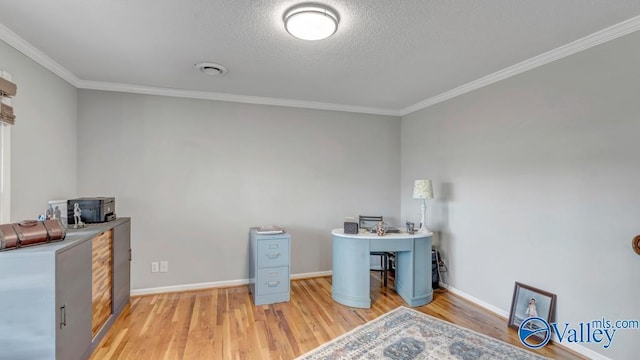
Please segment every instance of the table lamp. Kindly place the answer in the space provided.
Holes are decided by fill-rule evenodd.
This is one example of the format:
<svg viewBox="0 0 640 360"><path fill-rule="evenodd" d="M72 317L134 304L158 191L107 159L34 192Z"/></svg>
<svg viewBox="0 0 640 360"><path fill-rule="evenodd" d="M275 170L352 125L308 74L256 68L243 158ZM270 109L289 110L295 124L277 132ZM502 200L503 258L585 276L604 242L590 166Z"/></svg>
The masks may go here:
<svg viewBox="0 0 640 360"><path fill-rule="evenodd" d="M433 193L432 184L431 180L415 180L414 184L413 195L413 199L421 199L421 223L420 228L417 232L428 232L426 225L426 199L433 199Z"/></svg>

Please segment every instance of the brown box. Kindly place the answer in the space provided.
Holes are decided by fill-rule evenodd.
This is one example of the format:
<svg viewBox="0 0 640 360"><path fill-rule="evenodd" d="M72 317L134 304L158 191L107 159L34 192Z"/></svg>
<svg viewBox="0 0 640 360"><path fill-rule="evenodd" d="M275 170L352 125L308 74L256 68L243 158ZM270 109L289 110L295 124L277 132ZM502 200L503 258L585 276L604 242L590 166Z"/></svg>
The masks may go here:
<svg viewBox="0 0 640 360"><path fill-rule="evenodd" d="M12 224L2 224L0 227L0 251L14 249L19 246L19 241L18 236L14 229Z"/></svg>
<svg viewBox="0 0 640 360"><path fill-rule="evenodd" d="M12 82L1 77L0 78L0 95L8 97L16 95L17 89L17 85Z"/></svg>
<svg viewBox="0 0 640 360"><path fill-rule="evenodd" d="M12 125L16 124L15 123L15 116L11 115L8 115L0 114L0 122L2 122Z"/></svg>
<svg viewBox="0 0 640 360"><path fill-rule="evenodd" d="M31 220L28 220L17 223L13 226L18 236L20 243L20 247L35 245L48 242L48 234L47 229L42 221Z"/></svg>
<svg viewBox="0 0 640 360"><path fill-rule="evenodd" d="M9 105L2 103L0 103L0 116L6 116L11 117L14 115L13 112L13 107Z"/></svg>

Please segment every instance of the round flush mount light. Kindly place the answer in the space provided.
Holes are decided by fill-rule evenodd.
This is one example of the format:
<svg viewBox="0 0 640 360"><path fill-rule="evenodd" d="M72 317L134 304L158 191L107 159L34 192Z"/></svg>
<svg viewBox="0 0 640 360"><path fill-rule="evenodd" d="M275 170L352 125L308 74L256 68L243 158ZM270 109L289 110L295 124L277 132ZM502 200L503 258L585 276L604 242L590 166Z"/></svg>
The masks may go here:
<svg viewBox="0 0 640 360"><path fill-rule="evenodd" d="M312 4L304 4L293 7L286 12L284 17L285 29L293 36L305 40L321 40L329 37L335 33L337 29L339 21L338 14L333 10L322 5Z"/></svg>
<svg viewBox="0 0 640 360"><path fill-rule="evenodd" d="M228 72L227 68L219 64L214 63L210 62L203 62L195 64L195 67L205 74L212 76L220 76L225 74Z"/></svg>

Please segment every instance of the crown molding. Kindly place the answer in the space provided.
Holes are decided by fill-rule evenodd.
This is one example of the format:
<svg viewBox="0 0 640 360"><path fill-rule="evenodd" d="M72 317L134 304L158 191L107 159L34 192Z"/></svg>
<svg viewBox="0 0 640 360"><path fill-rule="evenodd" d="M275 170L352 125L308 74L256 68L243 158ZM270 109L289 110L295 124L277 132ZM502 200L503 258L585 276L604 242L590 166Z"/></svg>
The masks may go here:
<svg viewBox="0 0 640 360"><path fill-rule="evenodd" d="M339 104L276 98L251 96L223 93L175 89L167 88L143 86L130 84L80 80L76 87L83 89L133 93L140 94L186 98L213 100L253 104L324 110L382 115L399 117L400 115L398 110L347 105Z"/></svg>
<svg viewBox="0 0 640 360"><path fill-rule="evenodd" d="M399 110L400 116L405 116L409 114L486 86L555 61L634 32L640 29L640 15L594 33L572 42L511 66L430 98Z"/></svg>
<svg viewBox="0 0 640 360"><path fill-rule="evenodd" d="M494 83L585 50L636 31L640 29L640 15L632 18L547 52L478 79L430 98L398 110L397 109L377 108L288 99L239 95L213 92L184 90L117 83L82 80L2 24L0 24L0 40L4 41L25 55L77 88L175 97L213 100L276 106L360 113L401 117Z"/></svg>
<svg viewBox="0 0 640 360"><path fill-rule="evenodd" d="M80 79L64 67L38 49L16 34L4 25L0 23L0 40L2 40L48 70L52 72L75 87L79 87L77 85L80 81Z"/></svg>
<svg viewBox="0 0 640 360"><path fill-rule="evenodd" d="M74 74L12 31L4 25L0 23L0 39L16 49L23 54L77 88L83 89L99 90L176 97L224 101L233 102L301 108L382 115L399 117L399 111L393 109L377 108L298 100L240 95L201 91L195 91L117 83L81 80Z"/></svg>

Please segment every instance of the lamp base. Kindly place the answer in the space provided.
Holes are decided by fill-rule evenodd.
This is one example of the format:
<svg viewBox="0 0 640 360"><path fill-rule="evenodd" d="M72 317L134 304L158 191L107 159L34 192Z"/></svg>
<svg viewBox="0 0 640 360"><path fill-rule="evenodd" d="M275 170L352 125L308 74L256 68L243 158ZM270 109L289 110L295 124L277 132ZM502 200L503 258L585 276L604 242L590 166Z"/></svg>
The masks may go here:
<svg viewBox="0 0 640 360"><path fill-rule="evenodd" d="M419 230L416 232L422 233L426 233L430 231L426 228L426 206L425 199L421 199L421 222Z"/></svg>

